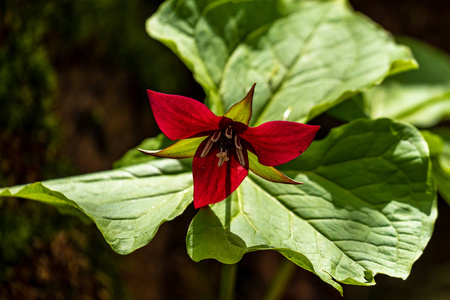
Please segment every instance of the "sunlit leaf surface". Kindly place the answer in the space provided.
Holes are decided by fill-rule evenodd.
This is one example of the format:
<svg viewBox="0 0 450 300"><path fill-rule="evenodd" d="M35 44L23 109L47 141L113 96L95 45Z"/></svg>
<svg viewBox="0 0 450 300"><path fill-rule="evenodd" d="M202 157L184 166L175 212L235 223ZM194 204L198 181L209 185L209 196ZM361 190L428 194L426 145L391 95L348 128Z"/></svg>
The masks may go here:
<svg viewBox="0 0 450 300"><path fill-rule="evenodd" d="M19 186L7 189L0 189L0 196L12 196L35 200L58 207L63 210L78 209L89 217L98 227L107 241L115 251L121 254L127 254L149 243L156 233L161 224L172 219L181 214L192 201L192 178L191 171L187 169L178 160L164 160L160 159L144 164L135 165L115 170L36 183L28 186Z"/></svg>
<svg viewBox="0 0 450 300"><path fill-rule="evenodd" d="M450 129L446 128L438 128L431 131L432 132L426 131L422 132L429 146L430 150L430 155L433 167L433 176L440 195L450 204Z"/></svg>
<svg viewBox="0 0 450 300"><path fill-rule="evenodd" d="M419 64L419 69L399 74L389 78L379 86L375 87L366 93L363 94L372 118L383 117L389 117L408 122L421 127L429 127L434 125L443 119L450 119L450 57L446 54L422 42L408 38L403 38L398 41L407 45L411 48Z"/></svg>
<svg viewBox="0 0 450 300"><path fill-rule="evenodd" d="M387 33L367 18L352 11L346 1L318 1L258 0L236 1L170 0L163 4L155 15L147 21L147 30L150 35L164 43L174 51L193 72L195 78L203 87L208 97L207 102L214 112L221 114L244 96L253 83L257 83L254 100L252 124L259 124L272 120L281 120L284 116L293 121L307 121L332 107L357 92L368 88L382 81L387 75L416 67L408 48L396 45Z"/></svg>
<svg viewBox="0 0 450 300"><path fill-rule="evenodd" d="M405 279L430 238L436 216L435 201L436 193L432 179L427 143L414 127L387 119L356 121L335 129L322 141L316 142L299 158L279 168L286 174L305 185L287 185L270 182L251 174L228 200L200 210L191 223L187 238L188 253L196 261L213 258L225 263L236 263L248 251L275 249L300 266L312 272L342 292L341 284L374 285L373 277L377 272ZM253 83L257 83L254 98L252 125L274 120L308 121L353 95L380 83L386 76L416 67L408 48L396 45L385 31L361 14L353 12L347 2L342 0L307 1L277 0L216 1L208 0L168 0L147 23L147 32L171 48L193 72L194 76L206 92L208 105L216 114L222 114L245 95ZM131 150L116 165L116 170L36 183L31 185L0 189L0 196L13 196L35 200L55 206L63 212L82 212L95 223L116 252L126 254L149 243L162 223L180 215L192 200L192 175L189 161L154 159ZM139 148L153 150L169 146L169 142L161 136L146 141ZM348 114L348 119L365 114L362 108L357 114Z"/></svg>
<svg viewBox="0 0 450 300"><path fill-rule="evenodd" d="M305 183L298 186L275 184L251 175L232 197L207 209L201 209L192 222L188 234L187 242L188 252L195 261L213 258L225 263L234 263L240 260L244 253L257 250L276 250L297 264L316 274L325 281L342 291L338 282L362 285L374 285L373 275L381 273L396 277L407 278L412 264L420 255L431 235L436 214L435 201L436 195L432 179L427 145L418 131L411 126L386 119L357 121L333 130L325 140L314 143L300 158L282 166L281 170L294 179Z"/></svg>

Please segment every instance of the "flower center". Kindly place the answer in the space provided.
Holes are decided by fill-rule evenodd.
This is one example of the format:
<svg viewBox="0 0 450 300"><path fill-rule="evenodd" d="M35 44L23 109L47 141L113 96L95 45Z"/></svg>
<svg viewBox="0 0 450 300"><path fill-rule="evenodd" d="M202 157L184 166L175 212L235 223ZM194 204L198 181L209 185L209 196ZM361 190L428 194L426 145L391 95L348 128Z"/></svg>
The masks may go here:
<svg viewBox="0 0 450 300"><path fill-rule="evenodd" d="M225 162L230 160L228 156L232 149L236 149L236 154L239 162L241 166L245 167L245 160L243 152L244 151L238 135L233 133L233 129L229 126L221 131L217 131L209 137L208 141L203 150L200 156L202 158L208 154L212 147L215 142L217 142L219 147L220 152L215 155L219 158L218 165L220 168Z"/></svg>

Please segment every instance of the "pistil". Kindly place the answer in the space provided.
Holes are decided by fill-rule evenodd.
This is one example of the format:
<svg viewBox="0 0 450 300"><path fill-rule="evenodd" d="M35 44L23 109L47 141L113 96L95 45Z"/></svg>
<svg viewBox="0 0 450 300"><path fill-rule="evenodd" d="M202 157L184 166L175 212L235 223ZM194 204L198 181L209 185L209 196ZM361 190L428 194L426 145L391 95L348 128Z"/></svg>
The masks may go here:
<svg viewBox="0 0 450 300"><path fill-rule="evenodd" d="M225 150L222 148L220 148L220 152L215 155L219 158L218 166L220 167L222 166L224 162L229 160L229 157L227 155L227 150Z"/></svg>
<svg viewBox="0 0 450 300"><path fill-rule="evenodd" d="M214 132L214 134L210 136L205 146L200 155L201 158L207 156L213 146L214 142L218 142L220 152L215 155L219 158L218 165L220 167L227 161L230 159L228 155L229 151L234 148L236 149L236 153L239 164L244 168L246 164L244 154L244 150L238 135L233 134L233 130L231 127L227 127L225 130L219 131Z"/></svg>

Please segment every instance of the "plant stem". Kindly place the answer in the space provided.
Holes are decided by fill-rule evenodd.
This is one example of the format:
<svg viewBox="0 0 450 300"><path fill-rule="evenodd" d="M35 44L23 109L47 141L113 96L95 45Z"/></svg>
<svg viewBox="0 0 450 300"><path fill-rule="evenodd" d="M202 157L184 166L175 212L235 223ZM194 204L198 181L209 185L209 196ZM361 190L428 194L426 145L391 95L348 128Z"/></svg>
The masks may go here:
<svg viewBox="0 0 450 300"><path fill-rule="evenodd" d="M290 261L286 259L284 259L281 264L278 270L268 288L265 296L263 300L277 300L282 297L287 286L296 269L296 265Z"/></svg>
<svg viewBox="0 0 450 300"><path fill-rule="evenodd" d="M234 291L236 276L237 264L222 264L221 279L220 287L219 300L232 300L234 297Z"/></svg>

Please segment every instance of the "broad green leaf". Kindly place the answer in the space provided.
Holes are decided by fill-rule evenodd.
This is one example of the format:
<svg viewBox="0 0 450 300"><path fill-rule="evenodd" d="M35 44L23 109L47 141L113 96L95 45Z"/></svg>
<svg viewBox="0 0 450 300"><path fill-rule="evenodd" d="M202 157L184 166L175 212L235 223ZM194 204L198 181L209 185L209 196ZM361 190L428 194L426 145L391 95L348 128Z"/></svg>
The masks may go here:
<svg viewBox="0 0 450 300"><path fill-rule="evenodd" d="M408 122L421 127L429 127L434 125L443 119L450 119L450 57L446 54L422 42L409 38L399 38L399 42L408 45L411 49L419 64L419 69L393 76L389 78L379 86L375 87L363 95L370 107L371 114L373 118L382 117L389 117Z"/></svg>
<svg viewBox="0 0 450 300"><path fill-rule="evenodd" d="M432 131L423 131L422 134L426 140L428 144L430 151L430 155L433 167L433 176L437 187L440 194L445 201L450 205L450 129L446 128L439 128Z"/></svg>
<svg viewBox="0 0 450 300"><path fill-rule="evenodd" d="M153 238L161 224L174 218L182 213L192 200L192 178L191 171L185 168L179 160L158 159L144 164L139 164L119 169L60 179L46 181L25 186L18 186L6 189L0 189L0 197L6 197L11 196L34 200L55 206L61 209L77 209L90 218L99 228L106 240L118 254L127 254L149 243Z"/></svg>
<svg viewBox="0 0 450 300"><path fill-rule="evenodd" d="M446 169L449 173L450 171L450 128L446 127L441 127L443 128L436 128L431 130L432 133L439 136L442 140L443 141L442 150L440 161L444 169Z"/></svg>
<svg viewBox="0 0 450 300"><path fill-rule="evenodd" d="M331 116L339 120L349 122L361 118L370 118L370 114L367 107L363 97L361 93L360 93L348 99L327 111L326 113Z"/></svg>
<svg viewBox="0 0 450 300"><path fill-rule="evenodd" d="M362 285L374 285L373 276L379 273L402 278L407 277L415 260L419 257L431 236L436 215L436 194L432 178L427 145L420 133L412 126L387 119L373 120L358 120L335 129L323 140L313 143L308 150L297 159L279 168L288 175L304 185L283 185L269 182L251 174L231 197L207 209L201 209L190 225L187 240L188 252L194 261L213 258L225 263L237 263L244 253L259 250L276 250L298 265L316 274L323 280L343 292L339 283Z"/></svg>
<svg viewBox="0 0 450 300"><path fill-rule="evenodd" d="M156 159L157 158L149 155L146 155L135 149L138 148L149 150L154 150L163 149L170 146L175 142L169 139L162 133L155 137L148 138L143 141L135 148L129 150L118 160L114 164L114 168L118 168L146 162Z"/></svg>
<svg viewBox="0 0 450 300"><path fill-rule="evenodd" d="M257 83L254 99L252 125L259 124L266 121L282 119L286 111L290 111L288 120L305 122L336 105L356 93L379 83L387 76L416 66L408 48L396 45L387 33L363 15L354 12L345 0L308 1L304 0L248 0L244 1L224 0L168 0L147 22L148 33L171 48L192 71L196 80L203 86L207 96L207 104L217 114L222 114L245 95L253 83Z"/></svg>
<svg viewBox="0 0 450 300"><path fill-rule="evenodd" d="M86 224L90 223L90 219L85 216L82 212L77 204L73 201L67 198L62 194L58 192L49 189L45 187L39 182L29 185L25 192L21 190L14 194L15 197L19 197L29 199L35 199L39 198L41 202L51 205L58 209L59 212L66 215L71 215L76 216L82 220ZM0 197L8 197L12 196L9 190L4 190L0 189Z"/></svg>

